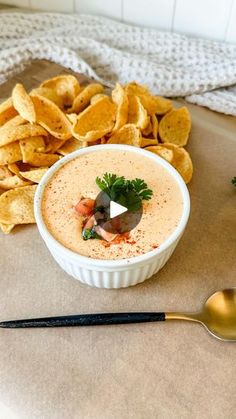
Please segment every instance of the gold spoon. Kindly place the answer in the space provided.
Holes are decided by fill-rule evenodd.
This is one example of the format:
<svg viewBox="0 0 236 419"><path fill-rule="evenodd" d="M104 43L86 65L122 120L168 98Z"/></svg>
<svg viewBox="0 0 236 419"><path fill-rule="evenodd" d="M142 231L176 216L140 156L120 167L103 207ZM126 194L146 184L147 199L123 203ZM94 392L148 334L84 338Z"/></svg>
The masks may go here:
<svg viewBox="0 0 236 419"><path fill-rule="evenodd" d="M165 320L183 320L192 321L200 323L215 337L222 340L229 341L236 341L236 288L232 288L216 292L207 299L201 311L196 313L180 313L174 312L165 314Z"/></svg>
<svg viewBox="0 0 236 419"><path fill-rule="evenodd" d="M159 312L141 312L119 313L84 314L64 316L32 319L5 321L0 323L0 328L18 328L41 327L56 327L79 326L107 325L118 324L139 323L146 322L172 320L184 320L198 322L205 326L208 331L214 336L222 340L229 341L236 341L236 288L232 288L216 292L207 299L201 311L196 313Z"/></svg>

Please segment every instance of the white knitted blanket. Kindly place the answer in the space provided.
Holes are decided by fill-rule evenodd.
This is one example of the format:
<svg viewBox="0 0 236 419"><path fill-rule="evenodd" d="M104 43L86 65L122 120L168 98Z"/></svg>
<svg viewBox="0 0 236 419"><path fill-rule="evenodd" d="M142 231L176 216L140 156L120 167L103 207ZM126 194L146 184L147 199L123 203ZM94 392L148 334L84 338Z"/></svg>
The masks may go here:
<svg viewBox="0 0 236 419"><path fill-rule="evenodd" d="M111 87L117 79L122 83L134 80L148 85L153 93L170 97L184 96L190 102L206 106L219 112L236 115L236 46L219 42L191 38L182 35L128 25L104 18L86 15L69 15L54 13L0 13L0 83L4 82L9 77L21 71L34 59L47 59L102 81Z"/></svg>

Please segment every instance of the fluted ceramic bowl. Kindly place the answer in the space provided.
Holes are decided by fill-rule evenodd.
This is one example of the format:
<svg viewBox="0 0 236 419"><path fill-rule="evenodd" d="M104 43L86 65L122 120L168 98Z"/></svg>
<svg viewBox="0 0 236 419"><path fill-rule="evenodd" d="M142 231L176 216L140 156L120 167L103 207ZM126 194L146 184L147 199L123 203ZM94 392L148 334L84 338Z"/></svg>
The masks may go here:
<svg viewBox="0 0 236 419"><path fill-rule="evenodd" d="M42 178L37 188L34 204L34 209L37 225L40 233L49 250L53 257L63 270L73 277L88 285L101 288L115 288L128 287L144 281L145 280L158 272L166 263L172 254L178 243L185 229L189 217L190 209L190 200L188 190L182 178L176 170L166 161L153 153L140 148L124 145L99 145L81 149L66 156L51 167ZM177 183L181 191L183 202L183 209L180 221L173 233L157 248L145 254L125 259L113 260L105 260L89 258L74 252L65 247L51 235L46 226L42 215L41 206L44 189L51 178L64 164L80 155L95 152L102 149L112 150L130 151L146 157L153 161L158 165L164 167Z"/></svg>

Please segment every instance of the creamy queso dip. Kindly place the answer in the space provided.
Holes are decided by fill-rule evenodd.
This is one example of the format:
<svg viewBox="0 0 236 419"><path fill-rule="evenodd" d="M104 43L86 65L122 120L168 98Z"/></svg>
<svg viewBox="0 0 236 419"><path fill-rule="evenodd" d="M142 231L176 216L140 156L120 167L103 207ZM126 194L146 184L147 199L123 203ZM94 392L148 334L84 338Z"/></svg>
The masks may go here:
<svg viewBox="0 0 236 419"><path fill-rule="evenodd" d="M160 166L150 159L141 155L129 151L111 150L101 150L79 156L62 166L50 180L45 189L42 201L42 215L49 232L65 247L84 256L99 259L119 259L137 256L148 252L160 246L176 228L180 220L183 209L183 203L180 189L178 185L165 168ZM88 240L83 240L81 233L82 229L82 218L75 213L74 207L83 196L95 199L100 191L95 182L97 176L102 177L106 172L115 174L129 179L142 178L153 192L151 200L143 202L143 214L140 222L130 233L128 239L117 243L107 243L103 240L96 239Z"/></svg>

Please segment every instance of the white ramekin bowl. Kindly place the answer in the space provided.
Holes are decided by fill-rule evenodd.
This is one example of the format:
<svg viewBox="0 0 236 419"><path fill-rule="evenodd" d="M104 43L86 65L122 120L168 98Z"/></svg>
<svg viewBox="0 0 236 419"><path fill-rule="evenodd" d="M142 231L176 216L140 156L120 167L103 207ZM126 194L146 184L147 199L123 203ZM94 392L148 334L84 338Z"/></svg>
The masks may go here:
<svg viewBox="0 0 236 419"><path fill-rule="evenodd" d="M140 148L124 145L99 145L81 149L70 154L63 158L51 167L42 178L37 188L34 204L35 217L39 231L49 250L54 258L63 270L73 277L88 285L101 288L118 288L131 286L143 281L159 271L165 264L172 254L185 229L189 217L190 209L190 202L188 190L182 178L176 170L166 161L153 153ZM46 227L42 216L41 207L41 202L45 187L52 176L59 170L61 166L79 155L101 151L101 148L112 150L130 151L146 157L162 166L168 171L178 184L182 194L183 204L183 211L181 219L177 227L167 240L156 249L142 255L130 258L118 260L108 260L94 259L83 256L68 249L58 242L50 233Z"/></svg>

